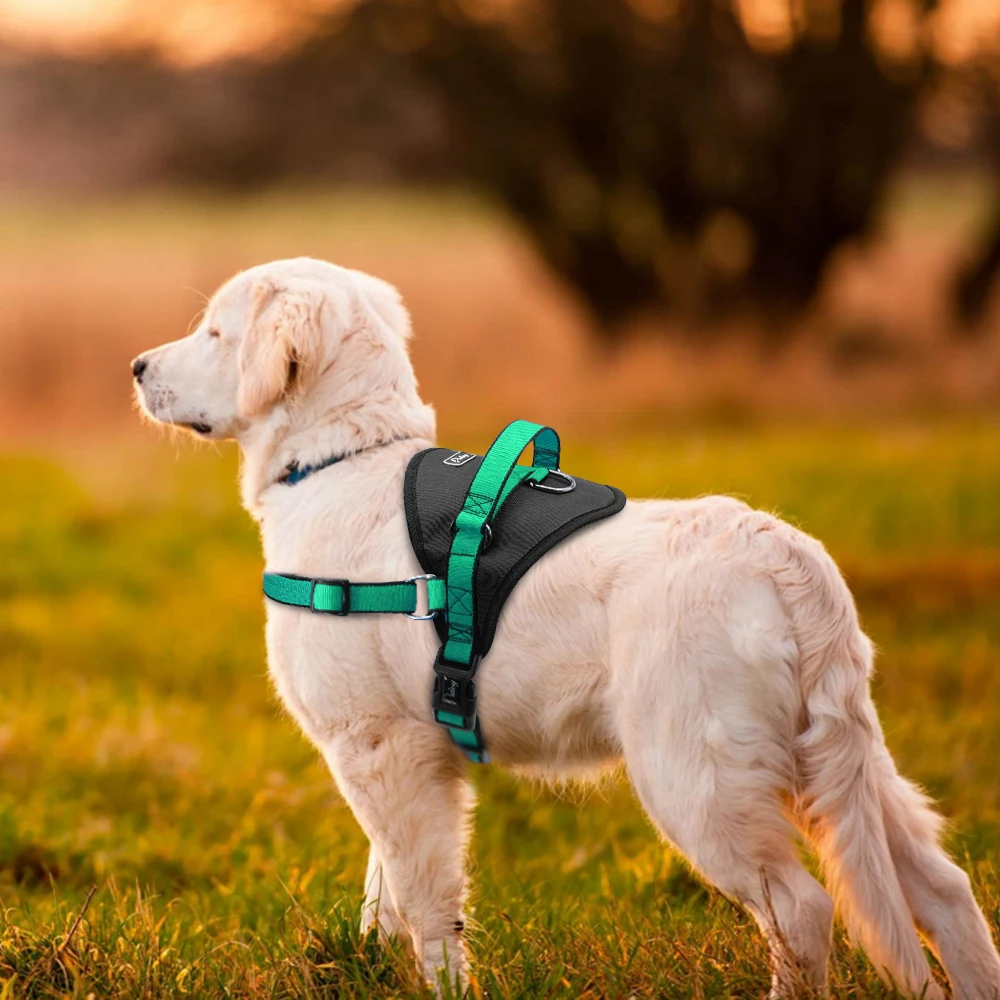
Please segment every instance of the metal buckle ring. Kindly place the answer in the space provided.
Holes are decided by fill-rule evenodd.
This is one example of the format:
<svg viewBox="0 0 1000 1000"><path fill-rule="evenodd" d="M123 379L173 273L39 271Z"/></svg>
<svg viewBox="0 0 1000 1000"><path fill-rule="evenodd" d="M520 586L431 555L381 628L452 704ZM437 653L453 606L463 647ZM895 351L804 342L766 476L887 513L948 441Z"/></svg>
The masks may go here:
<svg viewBox="0 0 1000 1000"><path fill-rule="evenodd" d="M430 613L423 615L404 613L407 618L418 621L431 620L437 617L439 610L430 611L429 584L425 584L425 588L427 595L427 606ZM407 578L404 582L408 583L412 582L415 583L420 580L429 581L437 578L436 574L423 574Z"/></svg>
<svg viewBox="0 0 1000 1000"><path fill-rule="evenodd" d="M527 480L527 485L532 488L546 492L557 493L562 494L572 492L576 487L576 482L574 478L558 469L553 470L549 470L549 475L557 476L565 481L568 485L564 487L559 487L547 486L542 483L532 479Z"/></svg>

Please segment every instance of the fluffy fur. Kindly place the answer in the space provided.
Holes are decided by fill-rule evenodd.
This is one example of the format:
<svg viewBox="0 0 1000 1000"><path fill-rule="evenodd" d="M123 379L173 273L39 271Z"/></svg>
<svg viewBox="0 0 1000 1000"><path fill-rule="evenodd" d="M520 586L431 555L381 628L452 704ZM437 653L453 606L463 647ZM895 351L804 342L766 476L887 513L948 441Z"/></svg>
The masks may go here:
<svg viewBox="0 0 1000 1000"><path fill-rule="evenodd" d="M556 776L622 762L651 820L707 880L751 912L770 943L775 996L825 989L835 903L798 860L795 825L815 844L839 909L880 970L910 994L940 997L916 929L939 957L958 999L998 997L1000 961L966 876L938 846L940 822L921 792L899 775L887 749L869 693L873 649L860 628L851 593L820 543L770 515L725 497L686 501L632 501L620 515L579 532L535 565L512 594L479 681L481 716L495 761ZM397 580L420 572L408 541L401 496L408 458L434 442L434 412L420 400L406 348L410 322L395 290L375 278L323 262L301 259L270 263L237 275L216 294L194 334L143 355L139 397L153 419L195 428L205 437L237 439L243 451L242 499L260 525L268 570L366 581ZM434 983L445 969L465 980L467 960L462 935L470 792L463 758L430 716L429 696L436 641L431 627L396 616L322 617L268 602L267 645L272 679L285 704L321 752L371 843L362 925L410 936L423 974ZM349 451L360 453L291 487L277 482L290 463L309 464Z"/></svg>

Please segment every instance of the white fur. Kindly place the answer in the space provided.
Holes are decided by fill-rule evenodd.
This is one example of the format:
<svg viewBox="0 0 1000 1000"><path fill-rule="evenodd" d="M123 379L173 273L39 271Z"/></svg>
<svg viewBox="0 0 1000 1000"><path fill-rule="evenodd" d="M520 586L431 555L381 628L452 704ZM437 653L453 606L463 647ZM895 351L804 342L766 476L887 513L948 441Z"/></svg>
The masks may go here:
<svg viewBox="0 0 1000 1000"><path fill-rule="evenodd" d="M726 497L690 501L634 501L612 519L580 531L535 565L512 594L478 683L482 725L495 761L556 776L597 769L622 760L651 821L711 883L751 911L771 945L775 996L825 989L834 902L798 860L793 823L816 845L841 911L882 973L912 994L939 997L914 924L945 966L956 998L1000 996L1000 961L965 875L938 846L939 820L922 795L895 771L868 690L872 654L844 580L820 543L779 520ZM318 261L301 259L267 264L238 275L218 292L193 335L148 353L139 396L157 421L207 425L206 437L235 438L243 449L242 498L260 525L268 570L367 581L396 580L421 572L409 545L402 504L402 476L411 455L434 442L434 412L420 401L406 348L410 322L395 290L375 278ZM362 926L409 934L425 976L435 983L446 966L463 981L467 970L462 931L468 817L472 800L463 759L431 717L429 699L436 640L432 627L396 615L326 618L268 602L267 643L272 680L286 705L321 752L371 843ZM287 467L353 451L362 452L291 487L276 482Z"/></svg>

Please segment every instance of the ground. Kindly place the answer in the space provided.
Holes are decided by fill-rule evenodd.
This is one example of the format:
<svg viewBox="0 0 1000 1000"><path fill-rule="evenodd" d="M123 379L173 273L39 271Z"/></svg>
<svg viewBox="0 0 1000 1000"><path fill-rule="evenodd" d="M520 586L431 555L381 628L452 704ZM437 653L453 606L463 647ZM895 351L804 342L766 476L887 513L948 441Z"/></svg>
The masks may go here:
<svg viewBox="0 0 1000 1000"><path fill-rule="evenodd" d="M150 430L142 439L51 450L58 460L11 444L0 461L0 929L0 996L396 997L416 994L405 955L359 938L356 927L366 855L364 838L314 752L279 708L266 679L262 633L261 562L254 527L238 507L233 452L173 444ZM875 693L890 743L904 773L927 786L951 821L948 843L970 875L996 934L1000 932L1000 788L995 777L1000 744L1000 422L967 417L896 421L875 427L804 422L570 436L564 463L571 472L618 485L631 495L687 496L726 491L783 514L821 538L844 567L879 653ZM750 919L701 884L659 843L625 783L616 780L595 791L552 791L482 766L472 771L479 792L469 935L480 990L493 998L761 997L768 978L764 947ZM838 932L833 975L837 997L884 997L869 966ZM480 450L490 439L451 423L442 434L444 444Z"/></svg>

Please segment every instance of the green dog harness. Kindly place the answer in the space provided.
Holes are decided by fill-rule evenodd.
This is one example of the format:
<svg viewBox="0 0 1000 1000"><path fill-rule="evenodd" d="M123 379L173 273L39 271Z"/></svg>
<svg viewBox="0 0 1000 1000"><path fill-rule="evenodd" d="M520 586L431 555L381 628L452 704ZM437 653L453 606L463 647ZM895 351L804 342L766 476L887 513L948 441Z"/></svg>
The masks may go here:
<svg viewBox="0 0 1000 1000"><path fill-rule="evenodd" d="M617 489L568 476L559 469L560 441L554 429L519 419L504 429L484 456L434 447L418 453L409 462L404 483L404 504L411 543L424 574L397 583L357 583L342 579L313 579L283 574L264 573L264 593L273 600L332 615L396 612L420 619L433 619L442 644L434 663L432 710L436 721L446 727L453 740L473 762L489 763L478 716L475 677L492 644L504 603L527 570L555 545L580 528L621 511L626 496ZM427 584L427 613L416 615L419 582ZM516 463L529 444L534 446L531 466Z"/></svg>

